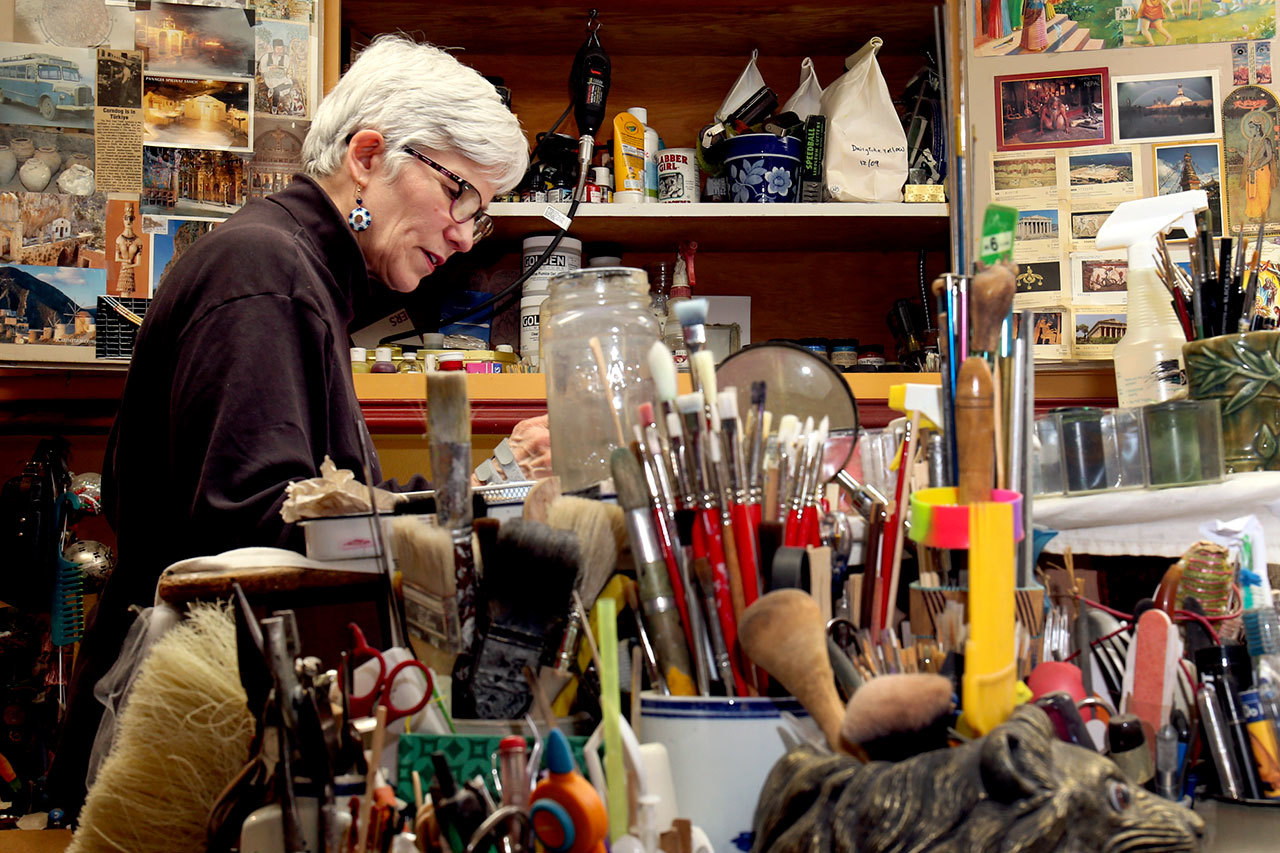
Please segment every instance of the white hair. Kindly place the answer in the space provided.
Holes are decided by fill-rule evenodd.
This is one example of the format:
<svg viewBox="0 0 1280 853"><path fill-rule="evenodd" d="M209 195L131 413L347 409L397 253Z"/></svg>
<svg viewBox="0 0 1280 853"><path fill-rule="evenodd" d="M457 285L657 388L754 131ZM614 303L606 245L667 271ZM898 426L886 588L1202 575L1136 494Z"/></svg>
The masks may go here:
<svg viewBox="0 0 1280 853"><path fill-rule="evenodd" d="M457 153L474 162L499 195L516 187L529 166L528 144L517 118L504 106L494 86L474 70L435 46L415 43L402 35L383 35L363 50L316 110L302 149L303 171L316 178L336 173L342 166L352 134L367 128L380 132L385 140L387 177L392 179L410 156L402 150L407 144Z"/></svg>

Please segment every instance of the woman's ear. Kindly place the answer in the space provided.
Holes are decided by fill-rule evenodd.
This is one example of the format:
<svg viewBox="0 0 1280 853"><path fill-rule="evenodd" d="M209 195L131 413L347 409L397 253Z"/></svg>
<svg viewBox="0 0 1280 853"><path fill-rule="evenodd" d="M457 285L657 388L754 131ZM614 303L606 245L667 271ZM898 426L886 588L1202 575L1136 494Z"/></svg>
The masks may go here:
<svg viewBox="0 0 1280 853"><path fill-rule="evenodd" d="M381 166L386 154L386 143L381 133L375 130L365 129L359 131L352 136L348 145L346 163L350 176L358 187L367 187L372 181L373 175Z"/></svg>

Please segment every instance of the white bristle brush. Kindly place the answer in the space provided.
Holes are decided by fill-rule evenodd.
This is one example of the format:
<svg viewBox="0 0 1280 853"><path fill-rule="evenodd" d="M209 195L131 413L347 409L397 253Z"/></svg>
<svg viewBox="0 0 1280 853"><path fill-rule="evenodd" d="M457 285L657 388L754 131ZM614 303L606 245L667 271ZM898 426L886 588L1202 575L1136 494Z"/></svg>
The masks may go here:
<svg viewBox="0 0 1280 853"><path fill-rule="evenodd" d="M650 375L654 383L656 400L660 403L673 403L677 395L677 373L671 352L662 341L655 341L648 352L647 361Z"/></svg>
<svg viewBox="0 0 1280 853"><path fill-rule="evenodd" d="M703 349L691 355L691 361L692 369L702 390L705 401L708 405L708 413L712 432L720 432L720 415L716 404L718 396L714 359L714 354L708 349Z"/></svg>
<svg viewBox="0 0 1280 853"><path fill-rule="evenodd" d="M691 356L702 349L706 342L705 326L707 319L709 304L708 300L704 298L679 300L674 303L674 311L681 325L687 349Z"/></svg>

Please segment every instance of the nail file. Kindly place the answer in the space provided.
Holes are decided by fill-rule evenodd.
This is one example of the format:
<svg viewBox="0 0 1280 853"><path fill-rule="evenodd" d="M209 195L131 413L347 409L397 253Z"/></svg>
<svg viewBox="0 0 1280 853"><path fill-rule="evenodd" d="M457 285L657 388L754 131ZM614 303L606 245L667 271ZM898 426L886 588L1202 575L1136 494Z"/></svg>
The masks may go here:
<svg viewBox="0 0 1280 853"><path fill-rule="evenodd" d="M1170 658L1176 644L1170 638L1173 625L1167 614L1161 610L1151 609L1142 614L1138 621L1136 634L1127 656L1125 678L1122 692L1124 697L1123 712L1135 715L1143 722L1144 733L1148 734L1148 745L1154 746L1156 732L1167 722L1171 708L1176 661Z"/></svg>

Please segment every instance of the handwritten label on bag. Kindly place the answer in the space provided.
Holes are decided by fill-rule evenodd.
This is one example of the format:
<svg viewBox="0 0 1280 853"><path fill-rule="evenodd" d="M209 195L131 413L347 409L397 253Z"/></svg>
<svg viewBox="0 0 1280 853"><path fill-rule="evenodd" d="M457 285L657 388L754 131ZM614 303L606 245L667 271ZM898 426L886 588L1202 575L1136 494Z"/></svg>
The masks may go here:
<svg viewBox="0 0 1280 853"><path fill-rule="evenodd" d="M879 167L883 158L890 155L903 155L907 150L905 146L891 146L887 147L869 146L862 146L851 143L850 148L852 152L858 159L859 165L869 168Z"/></svg>

